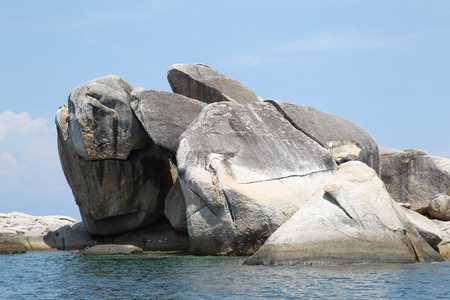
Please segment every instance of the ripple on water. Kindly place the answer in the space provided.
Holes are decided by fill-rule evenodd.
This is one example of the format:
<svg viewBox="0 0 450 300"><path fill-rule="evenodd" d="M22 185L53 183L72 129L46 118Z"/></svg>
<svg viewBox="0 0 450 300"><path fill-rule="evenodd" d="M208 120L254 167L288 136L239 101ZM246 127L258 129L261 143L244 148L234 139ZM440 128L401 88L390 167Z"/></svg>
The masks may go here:
<svg viewBox="0 0 450 300"><path fill-rule="evenodd" d="M312 299L324 298L347 299L398 299L413 298L446 299L450 293L450 262L431 264L414 264L410 265L390 264L379 264L309 267L284 267L242 266L244 258L226 257L197 257L158 253L146 253L142 255L120 256L84 256L70 252L29 252L25 254L0 256L0 298L5 299L18 298L22 299L65 298L72 299L151 298L172 299L187 298L196 299L200 298L217 299L305 298Z"/></svg>

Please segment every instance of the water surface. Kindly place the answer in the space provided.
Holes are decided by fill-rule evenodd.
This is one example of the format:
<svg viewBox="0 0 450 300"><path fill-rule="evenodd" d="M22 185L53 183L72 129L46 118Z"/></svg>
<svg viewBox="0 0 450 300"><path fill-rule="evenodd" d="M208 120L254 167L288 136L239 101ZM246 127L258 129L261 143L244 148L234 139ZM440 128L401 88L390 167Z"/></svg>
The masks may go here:
<svg viewBox="0 0 450 300"><path fill-rule="evenodd" d="M53 299L57 298L76 299L239 299L258 299L265 298L288 299L302 298L311 299L325 298L348 299L450 299L450 260L444 263L404 265L400 264L360 264L341 266L304 267L298 266L286 267L242 266L244 258L228 257L198 257L159 253L146 253L142 255L121 256L84 256L71 252L30 252L20 255L0 255L0 299Z"/></svg>

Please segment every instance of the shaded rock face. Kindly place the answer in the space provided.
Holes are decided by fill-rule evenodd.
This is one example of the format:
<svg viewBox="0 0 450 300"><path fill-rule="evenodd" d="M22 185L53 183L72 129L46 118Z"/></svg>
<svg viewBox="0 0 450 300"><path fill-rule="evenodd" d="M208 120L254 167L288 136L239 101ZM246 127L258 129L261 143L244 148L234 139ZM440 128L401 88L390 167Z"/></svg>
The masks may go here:
<svg viewBox="0 0 450 300"><path fill-rule="evenodd" d="M446 221L450 221L450 195L445 195L441 194L433 198L430 202L428 208L428 214L432 217L441 220Z"/></svg>
<svg viewBox="0 0 450 300"><path fill-rule="evenodd" d="M440 194L450 194L450 173L435 162L426 152L419 150L402 151L381 147L380 148L381 178L393 199L398 202L407 203L411 203L411 209L426 215L431 199Z"/></svg>
<svg viewBox="0 0 450 300"><path fill-rule="evenodd" d="M188 231L187 227L186 210L186 205L181 185L178 178L172 187L167 196L165 200L164 210L164 214L170 222L173 228L179 230L187 232Z"/></svg>
<svg viewBox="0 0 450 300"><path fill-rule="evenodd" d="M349 162L341 165L335 175L328 178L323 189L318 190L306 204L271 236L256 254L246 260L244 264L285 265L311 265L357 263L406 263L444 261L444 259L433 249L427 243L408 220L386 191L383 184L373 169L360 162Z"/></svg>
<svg viewBox="0 0 450 300"><path fill-rule="evenodd" d="M69 105L62 106L57 112L56 121L58 132L58 148L63 171L71 188L88 232L94 235L113 235L145 227L159 220L163 215L163 207L164 199L173 183L169 160L148 137L129 106L131 87L114 76L103 78L86 83L73 91L69 99ZM103 110L87 109L101 100L107 104L115 103L115 110L103 109L111 114L105 114ZM74 112L88 110L88 121L83 121L84 115L78 116ZM93 133L93 143L86 143L87 132ZM103 131L102 127L113 128L113 132ZM87 147L84 156L81 145L92 145ZM114 130L117 118L120 130ZM92 101L92 92L95 91L94 99L101 99ZM126 99L120 101L115 98ZM114 120L112 124L107 120ZM71 119L81 119L76 121Z"/></svg>
<svg viewBox="0 0 450 300"><path fill-rule="evenodd" d="M361 127L341 117L314 108L273 100L266 100L271 103L283 114L290 120L293 125L322 146L330 151L337 164L339 164L354 160L362 161L371 167L379 174L379 159L378 146L374 138L366 131Z"/></svg>
<svg viewBox="0 0 450 300"><path fill-rule="evenodd" d="M251 103L259 101L254 92L237 81L203 64L195 63L197 64L176 64L171 66L167 75L169 83L174 93L180 94L207 103L229 101L241 103Z"/></svg>
<svg viewBox="0 0 450 300"><path fill-rule="evenodd" d="M168 152L169 156L174 159L179 145L179 138L189 125L206 105L205 103L177 94L162 91L146 90L137 90L132 93L131 107L148 134L154 142Z"/></svg>
<svg viewBox="0 0 450 300"><path fill-rule="evenodd" d="M292 126L272 104L262 102L244 105L230 102L209 104L182 135L177 155L179 178L185 199L188 231L191 242L191 252L195 254L228 255L226 254L249 255L258 249L265 239L301 207L320 184L335 171L336 165L328 151L314 141Z"/></svg>
<svg viewBox="0 0 450 300"><path fill-rule="evenodd" d="M131 93L133 89L127 82L116 76L112 75L90 81L76 88L71 92L68 102L69 124L67 127L67 133L70 138L70 142L75 153L86 160L113 159L126 159L133 149L141 148L148 143L148 139L141 125L132 112L130 107Z"/></svg>

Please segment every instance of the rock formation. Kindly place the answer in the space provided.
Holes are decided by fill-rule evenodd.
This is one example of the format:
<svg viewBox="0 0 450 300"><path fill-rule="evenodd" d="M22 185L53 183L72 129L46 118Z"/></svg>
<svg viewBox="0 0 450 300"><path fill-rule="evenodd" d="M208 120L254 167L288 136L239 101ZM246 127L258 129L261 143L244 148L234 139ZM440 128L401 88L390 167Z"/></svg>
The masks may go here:
<svg viewBox="0 0 450 300"><path fill-rule="evenodd" d="M424 151L420 150L411 150L403 151L382 147L380 147L381 178L385 184L388 191L394 200L398 202L407 203L411 203L411 209L423 214L427 212L431 199L440 194L450 194L450 172L445 169ZM440 164L444 164L445 159L441 159Z"/></svg>
<svg viewBox="0 0 450 300"><path fill-rule="evenodd" d="M132 245L122 245L110 244L106 244L104 245L99 245L91 247L86 248L80 251L81 254L86 255L108 255L129 254L139 254L143 252L144 251L140 248L136 246Z"/></svg>
<svg viewBox="0 0 450 300"><path fill-rule="evenodd" d="M435 208L430 200L440 194L450 195L450 160L430 156L420 151L405 152L379 147L371 135L359 126L340 117L316 109L275 100L261 100L254 92L237 81L203 64L177 64L170 67L167 76L173 93L133 87L117 76L108 76L87 82L74 89L67 103L57 111L58 146L62 166L84 222L41 232L35 244L47 249L79 249L100 244L128 244L147 250L178 250L203 255L250 255L258 251L247 263L302 264L360 262L399 262L438 261L442 259L436 251L446 252L449 244L444 227L400 206L409 207L423 214ZM381 176L391 196L386 191L377 174ZM272 235L265 245L258 249Z"/></svg>
<svg viewBox="0 0 450 300"><path fill-rule="evenodd" d="M69 105L61 106L56 115L56 122L58 130L58 145L62 167L80 210L85 226L91 235L113 235L145 227L159 220L163 215L163 202L174 180L171 173L171 167L168 159L148 136L139 121L134 115L130 107L132 87L117 76L107 76L87 83L75 89L69 97Z"/></svg>
<svg viewBox="0 0 450 300"><path fill-rule="evenodd" d="M248 255L256 251L268 236L302 206L319 185L336 169L336 165L328 151L293 126L272 104L261 102L245 105L229 102L222 102L208 105L182 135L177 155L179 178L186 202L188 230L191 241L191 252L197 254L225 255L229 254Z"/></svg>
<svg viewBox="0 0 450 300"><path fill-rule="evenodd" d="M385 263L389 262L402 263L444 261L442 257L424 240L408 220L386 191L382 182L377 176L374 170L360 162L349 162L341 165L335 175L328 178L323 189L319 189L303 207L271 236L256 254L246 260L245 264L286 265L311 265L357 263Z"/></svg>

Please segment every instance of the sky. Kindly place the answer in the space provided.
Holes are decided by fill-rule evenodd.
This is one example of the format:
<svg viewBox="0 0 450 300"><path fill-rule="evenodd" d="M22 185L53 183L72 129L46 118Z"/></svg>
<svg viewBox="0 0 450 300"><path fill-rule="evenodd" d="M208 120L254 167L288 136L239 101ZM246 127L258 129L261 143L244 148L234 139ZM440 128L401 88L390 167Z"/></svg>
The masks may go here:
<svg viewBox="0 0 450 300"><path fill-rule="evenodd" d="M450 1L381 0L377 1L353 0L233 1L120 1L0 0L0 212L18 211L34 215L65 215L81 220L80 215L61 168L58 155L54 119L56 110L67 101L69 93L80 84L110 74L118 75L134 87L171 91L166 76L169 66L178 63L203 63L241 82L263 99L274 99L317 108L343 117L365 128L380 145L397 149L422 149L431 155L450 158Z"/></svg>

